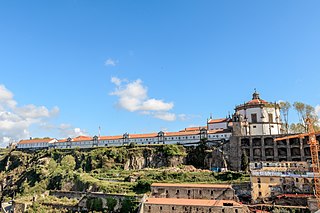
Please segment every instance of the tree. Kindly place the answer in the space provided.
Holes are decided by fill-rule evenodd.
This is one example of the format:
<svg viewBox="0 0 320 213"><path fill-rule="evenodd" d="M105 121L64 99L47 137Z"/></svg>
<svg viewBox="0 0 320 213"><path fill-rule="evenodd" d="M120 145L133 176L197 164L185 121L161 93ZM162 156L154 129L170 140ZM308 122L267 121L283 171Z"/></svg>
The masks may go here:
<svg viewBox="0 0 320 213"><path fill-rule="evenodd" d="M279 101L280 111L281 112L284 122L284 128L287 135L289 132L289 121L288 117L289 113L289 109L291 108L291 104L289 102L285 101L281 101L280 103Z"/></svg>
<svg viewBox="0 0 320 213"><path fill-rule="evenodd" d="M136 212L137 207L137 203L133 201L133 198L125 198L122 202L121 206L120 213L131 213Z"/></svg>
<svg viewBox="0 0 320 213"><path fill-rule="evenodd" d="M318 117L313 106L299 102L294 102L294 104L293 105L298 114L299 119L301 124L303 128L303 131L307 133L308 129L306 122L306 118L310 118L313 123L314 128L316 129L320 128L318 126ZM300 130L300 125L296 124L298 125L292 127L298 127L298 130ZM291 127L290 128L291 130Z"/></svg>
<svg viewBox="0 0 320 213"><path fill-rule="evenodd" d="M107 199L107 209L109 213L110 211L110 213L114 212L114 209L117 204L117 200L111 197L107 197L106 201Z"/></svg>
<svg viewBox="0 0 320 213"><path fill-rule="evenodd" d="M49 164L48 162L48 167L49 173L54 173L55 172L57 168L57 164L55 160L54 159L50 159Z"/></svg>
<svg viewBox="0 0 320 213"><path fill-rule="evenodd" d="M243 151L241 158L241 170L247 173L249 168L249 161L246 151Z"/></svg>
<svg viewBox="0 0 320 213"><path fill-rule="evenodd" d="M293 123L289 125L291 126L290 127L289 130L290 128L290 133L292 133L296 134L301 133L305 131L305 127L300 123Z"/></svg>
<svg viewBox="0 0 320 213"><path fill-rule="evenodd" d="M86 205L88 209L89 210L93 212L93 211L102 212L103 210L103 202L101 198L97 198L89 197L87 199Z"/></svg>
<svg viewBox="0 0 320 213"><path fill-rule="evenodd" d="M75 159L72 155L66 155L61 161L61 165L62 169L67 170L65 171L70 171L74 169L76 164Z"/></svg>

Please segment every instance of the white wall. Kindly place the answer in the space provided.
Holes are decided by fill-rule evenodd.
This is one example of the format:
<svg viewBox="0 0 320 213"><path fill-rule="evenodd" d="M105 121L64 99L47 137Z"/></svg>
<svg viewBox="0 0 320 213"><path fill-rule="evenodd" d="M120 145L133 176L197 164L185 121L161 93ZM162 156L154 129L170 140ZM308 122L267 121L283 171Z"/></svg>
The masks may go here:
<svg viewBox="0 0 320 213"><path fill-rule="evenodd" d="M227 122L218 122L220 123L216 123L208 124L208 130L224 129L227 129Z"/></svg>

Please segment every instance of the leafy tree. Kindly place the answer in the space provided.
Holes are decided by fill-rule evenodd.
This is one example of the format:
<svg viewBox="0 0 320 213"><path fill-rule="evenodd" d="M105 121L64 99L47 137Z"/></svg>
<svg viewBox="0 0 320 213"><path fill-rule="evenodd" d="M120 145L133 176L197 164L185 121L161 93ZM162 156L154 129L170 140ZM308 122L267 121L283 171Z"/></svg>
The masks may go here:
<svg viewBox="0 0 320 213"><path fill-rule="evenodd" d="M87 197L86 207L87 205L88 210L93 211L102 212L103 210L103 202L101 198L93 198L89 197L88 199Z"/></svg>
<svg viewBox="0 0 320 213"><path fill-rule="evenodd" d="M122 207L121 205L120 213L131 213L136 212L137 207L137 203L134 202L132 198L125 198L122 202Z"/></svg>
<svg viewBox="0 0 320 213"><path fill-rule="evenodd" d="M117 200L111 197L107 197L106 201L107 200L108 213L109 212L111 213L114 212L114 209L117 204Z"/></svg>
<svg viewBox="0 0 320 213"><path fill-rule="evenodd" d="M72 155L66 155L61 161L61 165L62 169L66 170L67 171L72 171L75 167L76 164L75 159Z"/></svg>
<svg viewBox="0 0 320 213"><path fill-rule="evenodd" d="M163 151L166 156L183 156L187 153L185 153L184 150L180 150L183 149L182 146L181 146L175 144L171 144L163 146Z"/></svg>
<svg viewBox="0 0 320 213"><path fill-rule="evenodd" d="M150 181L144 180L139 180L136 185L134 189L136 192L141 193L145 193L151 191L151 185Z"/></svg>
<svg viewBox="0 0 320 213"><path fill-rule="evenodd" d="M50 159L48 166L49 173L51 173L55 172L57 168L57 164L55 160L54 159Z"/></svg>

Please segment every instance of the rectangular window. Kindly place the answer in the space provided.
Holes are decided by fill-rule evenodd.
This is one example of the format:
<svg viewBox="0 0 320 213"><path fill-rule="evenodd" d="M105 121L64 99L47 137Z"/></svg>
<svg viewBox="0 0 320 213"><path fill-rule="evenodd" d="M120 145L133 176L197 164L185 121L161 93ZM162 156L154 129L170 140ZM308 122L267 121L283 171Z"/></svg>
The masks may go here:
<svg viewBox="0 0 320 213"><path fill-rule="evenodd" d="M269 122L271 122L272 124L273 120L273 115L274 114L270 113L268 115Z"/></svg>
<svg viewBox="0 0 320 213"><path fill-rule="evenodd" d="M257 123L257 115L258 114L254 113L252 114L251 115L251 122L253 123Z"/></svg>

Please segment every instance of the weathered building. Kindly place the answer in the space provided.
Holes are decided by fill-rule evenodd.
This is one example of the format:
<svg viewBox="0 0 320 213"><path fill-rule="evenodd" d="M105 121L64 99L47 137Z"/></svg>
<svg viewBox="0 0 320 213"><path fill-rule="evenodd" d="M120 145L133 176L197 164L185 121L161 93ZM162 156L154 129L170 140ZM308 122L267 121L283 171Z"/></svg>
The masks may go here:
<svg viewBox="0 0 320 213"><path fill-rule="evenodd" d="M148 198L144 204L144 213L196 213L203 212L210 213L208 212L217 213L244 213L249 212L247 207L237 202L230 200L215 200L193 199L188 199L166 198Z"/></svg>
<svg viewBox="0 0 320 213"><path fill-rule="evenodd" d="M313 179L314 175L311 168L309 163L305 162L287 161L281 162L256 162L250 163L250 175L252 190L252 200L256 202L263 200L273 199L278 196L278 197L285 194L307 194L312 195L313 191Z"/></svg>
<svg viewBox="0 0 320 213"><path fill-rule="evenodd" d="M230 200L239 201L232 186L228 184L193 184L163 183L153 183L151 186L151 197L158 198L168 198L191 199L197 199L218 200Z"/></svg>

